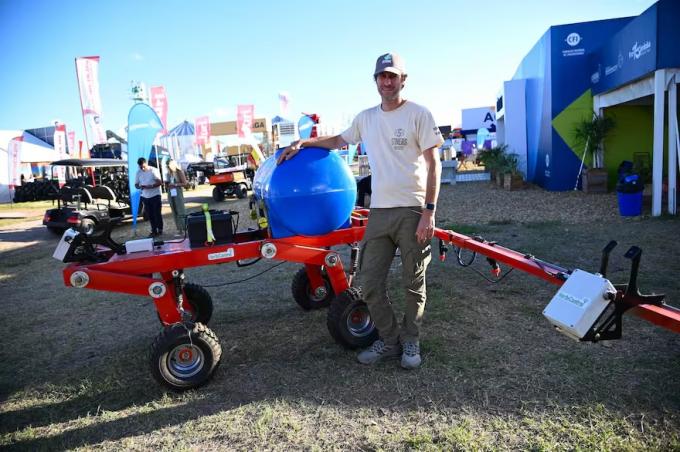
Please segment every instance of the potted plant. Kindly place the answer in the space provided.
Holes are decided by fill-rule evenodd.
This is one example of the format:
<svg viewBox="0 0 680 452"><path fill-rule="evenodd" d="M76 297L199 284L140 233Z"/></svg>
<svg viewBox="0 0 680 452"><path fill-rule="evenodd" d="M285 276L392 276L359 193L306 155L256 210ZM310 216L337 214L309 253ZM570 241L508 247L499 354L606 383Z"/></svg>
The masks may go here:
<svg viewBox="0 0 680 452"><path fill-rule="evenodd" d="M516 154L505 154L505 163L503 179L503 185L506 190L511 190L522 189L524 180L519 168L518 158Z"/></svg>
<svg viewBox="0 0 680 452"><path fill-rule="evenodd" d="M604 151L602 147L603 141L615 126L615 122L613 118L604 116L598 116L594 111L591 118L585 118L575 124L573 136L576 144L584 146L584 152L582 160L582 167L589 156L592 160L592 165L582 172L582 187L584 192L607 192L607 172L603 167L604 155Z"/></svg>
<svg viewBox="0 0 680 452"><path fill-rule="evenodd" d="M486 170L490 172L490 179L493 184L497 180L498 174L502 174L500 170L503 165L503 156L507 145L497 146L490 149L484 149L478 153L478 160L480 164L484 166Z"/></svg>

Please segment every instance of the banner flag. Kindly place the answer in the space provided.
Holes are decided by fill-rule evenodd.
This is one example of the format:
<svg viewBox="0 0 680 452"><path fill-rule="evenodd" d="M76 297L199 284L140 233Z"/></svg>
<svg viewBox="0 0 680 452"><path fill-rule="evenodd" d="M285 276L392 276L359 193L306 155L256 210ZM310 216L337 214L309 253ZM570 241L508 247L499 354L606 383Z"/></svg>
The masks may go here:
<svg viewBox="0 0 680 452"><path fill-rule="evenodd" d="M156 86L150 88L150 95L151 105L154 110L159 117L163 126L163 130L160 132L164 135L167 134L167 117L168 109L167 98L164 86Z"/></svg>
<svg viewBox="0 0 680 452"><path fill-rule="evenodd" d="M99 88L98 74L99 56L91 56L89 57L79 57L75 59L76 69L86 138L86 144L89 151L91 145L106 143L106 135L101 121L102 109Z"/></svg>
<svg viewBox="0 0 680 452"><path fill-rule="evenodd" d="M21 184L20 176L21 154L21 143L24 137L20 136L15 138L14 138L9 142L8 151L8 161L9 179L8 177L9 185L9 190L14 189Z"/></svg>
<svg viewBox="0 0 680 452"><path fill-rule="evenodd" d="M316 114L312 113L312 114L303 113L303 116L299 119L298 124L298 132L301 139L313 138L318 136L318 132L317 127L320 121L320 116Z"/></svg>
<svg viewBox="0 0 680 452"><path fill-rule="evenodd" d="M70 131L67 133L67 137L68 151L71 157L74 157L76 154L76 148L75 131Z"/></svg>
<svg viewBox="0 0 680 452"><path fill-rule="evenodd" d="M197 145L202 146L209 144L211 135L209 116L202 116L195 119L195 137Z"/></svg>
<svg viewBox="0 0 680 452"><path fill-rule="evenodd" d="M88 159L90 158L90 154L89 149L83 149L83 141L79 139L79 148L78 155L80 159Z"/></svg>
<svg viewBox="0 0 680 452"><path fill-rule="evenodd" d="M245 138L247 134L251 133L253 124L254 116L254 105L250 104L251 105L237 105L237 129L239 138Z"/></svg>
<svg viewBox="0 0 680 452"><path fill-rule="evenodd" d="M68 157L68 155L66 152L66 126L63 124L58 124L55 128L53 137L54 143L54 149L59 159L64 159ZM57 171L59 187L61 188L66 182L66 167L62 166L58 166Z"/></svg>
<svg viewBox="0 0 680 452"><path fill-rule="evenodd" d="M283 91L278 94L279 97L280 113L282 117L286 117L288 113L288 108L290 100L290 96L288 92L287 91Z"/></svg>
<svg viewBox="0 0 680 452"><path fill-rule="evenodd" d="M250 104L251 105L237 105L237 129L239 137L244 139L243 141L249 145L252 149L250 154L249 159L256 168L260 166L261 162L264 160L264 156L260 148L260 146L252 132L254 117L254 105Z"/></svg>
<svg viewBox="0 0 680 452"><path fill-rule="evenodd" d="M141 197L141 193L139 189L135 188L135 181L138 170L137 160L141 157L148 159L153 146L154 141L157 135L163 128L162 124L157 114L149 105L142 103L137 103L130 110L128 117L128 144L127 148L128 156L128 173L130 197L130 203L132 211L133 223L133 229L136 231L137 216L139 211L139 202Z"/></svg>

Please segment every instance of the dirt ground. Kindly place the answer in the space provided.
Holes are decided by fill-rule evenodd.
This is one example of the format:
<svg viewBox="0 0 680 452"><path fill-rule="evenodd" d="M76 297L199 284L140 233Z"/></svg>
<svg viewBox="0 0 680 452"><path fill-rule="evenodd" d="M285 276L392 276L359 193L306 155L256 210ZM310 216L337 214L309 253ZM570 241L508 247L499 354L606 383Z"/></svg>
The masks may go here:
<svg viewBox="0 0 680 452"><path fill-rule="evenodd" d="M288 262L246 282L237 283L273 266L268 262L241 269L229 264L187 270L188 280L208 287L216 307L210 326L222 342L223 362L210 383L201 389L177 395L162 388L151 377L146 353L160 329L151 299L64 287L61 274L64 265L50 257L58 240L35 220L8 225L0 229L0 283L2 345L0 356L0 447L12 450L66 449L297 450L676 450L680 448L680 394L676 382L680 367L680 336L630 315L624 318L623 340L590 344L578 343L555 332L541 314L556 287L515 270L498 284L489 283L471 269L458 266L452 254L443 264L435 258L428 272L428 298L422 338L423 367L415 372L402 371L395 361L368 367L356 364L355 354L336 345L326 330L326 311L303 312L290 297L290 284L297 265ZM618 216L615 194L551 193L532 187L510 193L483 182L443 186L437 211L438 225L485 238L569 268L597 271L602 248L613 238L620 243L611 257L609 278L616 283L627 281L631 263L622 256L632 244L643 248L639 282L642 292L666 292L668 304L680 306L680 239L680 219ZM227 200L216 205L205 187L187 195L190 210L205 202L242 213L239 228L251 227L247 200ZM402 304L397 261L389 281L395 307ZM122 241L135 236L130 224L117 228L113 237ZM480 256L472 267L488 276L488 266ZM148 225L141 223L136 234L146 236Z"/></svg>

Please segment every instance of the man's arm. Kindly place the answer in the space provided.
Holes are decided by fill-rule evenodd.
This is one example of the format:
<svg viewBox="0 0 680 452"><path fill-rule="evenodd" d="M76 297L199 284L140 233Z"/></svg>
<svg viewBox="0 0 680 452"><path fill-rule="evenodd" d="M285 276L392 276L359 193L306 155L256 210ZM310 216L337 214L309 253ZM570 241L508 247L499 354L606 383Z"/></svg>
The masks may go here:
<svg viewBox="0 0 680 452"><path fill-rule="evenodd" d="M441 176L441 164L439 158L437 146L424 150L423 155L425 159L427 167L427 180L425 202L427 204L436 204L439 195ZM432 239L435 225L435 210L423 209L421 218L418 225L416 233L417 240L422 244Z"/></svg>
<svg viewBox="0 0 680 452"><path fill-rule="evenodd" d="M154 179L153 184L148 187L149 188L153 188L162 186L162 182L159 170L153 167L152 172Z"/></svg>
<svg viewBox="0 0 680 452"><path fill-rule="evenodd" d="M327 136L304 139L299 140L294 142L289 146L283 150L277 161L277 165L281 163L285 160L288 160L298 153L303 147L319 147L329 149L337 149L347 145L347 143L342 139L341 135L336 135L334 136Z"/></svg>

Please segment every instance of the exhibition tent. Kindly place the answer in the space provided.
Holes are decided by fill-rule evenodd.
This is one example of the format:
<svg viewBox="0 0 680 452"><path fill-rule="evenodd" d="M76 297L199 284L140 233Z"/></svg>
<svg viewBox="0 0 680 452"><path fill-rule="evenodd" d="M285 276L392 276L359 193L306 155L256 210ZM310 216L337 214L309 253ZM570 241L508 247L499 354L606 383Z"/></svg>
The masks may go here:
<svg viewBox="0 0 680 452"><path fill-rule="evenodd" d="M172 157L179 161L193 160L201 155L200 149L196 146L195 139L195 129L193 124L185 120L171 130L165 135L160 138L162 146L168 149Z"/></svg>
<svg viewBox="0 0 680 452"><path fill-rule="evenodd" d="M650 107L652 116L652 216L659 216L662 212L662 196L664 173L664 159L667 163L668 213L676 215L677 203L677 176L680 160L678 154L680 150L678 127L678 85L680 81L680 54L677 50L677 44L680 40L680 29L676 26L680 16L680 3L673 0L660 0L616 33L599 49L591 55L589 60L594 109L599 114L603 114L605 109L617 106ZM667 133L667 153L664 157L664 137Z"/></svg>

